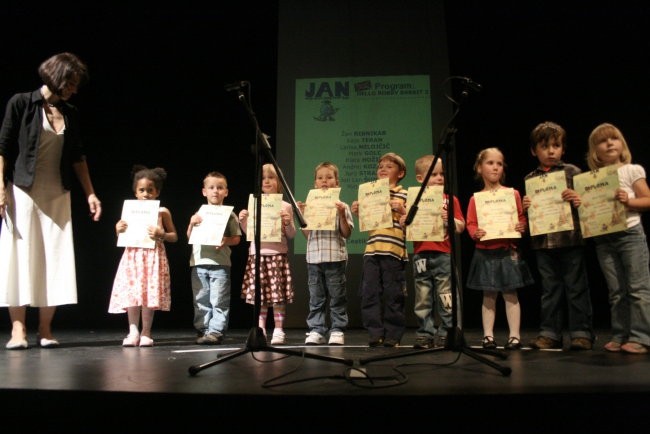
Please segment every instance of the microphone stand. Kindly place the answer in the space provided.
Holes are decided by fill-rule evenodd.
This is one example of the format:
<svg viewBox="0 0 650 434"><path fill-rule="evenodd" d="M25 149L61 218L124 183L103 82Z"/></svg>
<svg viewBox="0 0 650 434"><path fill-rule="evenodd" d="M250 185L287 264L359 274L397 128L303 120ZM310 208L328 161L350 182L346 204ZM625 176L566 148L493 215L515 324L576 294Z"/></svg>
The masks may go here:
<svg viewBox="0 0 650 434"><path fill-rule="evenodd" d="M254 237L255 249L255 289L254 312L253 320L257 324L261 306L260 263L261 237L261 212L262 157L264 156L274 167L285 192L302 228L307 226L281 170L278 165L271 151L271 147L268 141L268 136L261 131L255 114L241 89L242 85L247 82L241 82L240 86L226 85L226 90L237 90L239 100L243 105L248 114L256 132L255 152L256 158L255 207L255 233ZM263 329L257 325L251 328L244 348L229 353L221 357L202 364L194 365L189 367L189 375L194 376L199 372L210 367L248 353L261 351L277 353L340 363L351 366L355 363L351 360L337 357L320 355L303 351L288 349L267 345Z"/></svg>
<svg viewBox="0 0 650 434"><path fill-rule="evenodd" d="M484 357L478 353L488 354L503 359L507 358L506 354L498 350L469 348L465 342L462 329L459 325L458 316L457 303L461 304L458 309L462 310L461 298L458 289L458 276L455 256L457 251L454 215L454 198L452 180L452 165L446 166L445 189L448 198L447 213L447 228L451 249L450 255L451 265L451 296L452 318L452 329L448 330L447 339L444 347L421 349L377 356L360 360L358 364L362 365L376 361L441 351L448 350L459 352L475 359L497 370L504 376L510 376L511 368L502 366ZM447 161L453 160L450 156L453 150L452 139L457 130L455 126L455 120L460 111L461 105L468 96L470 89L479 91L481 86L464 77L456 77L462 79L464 87L461 93L460 101L456 103L456 108L443 131L443 135L440 141L434 158L423 181L416 197L408 212L405 223L407 226L411 224L418 210L418 204L425 189L429 179L443 151L447 153Z"/></svg>

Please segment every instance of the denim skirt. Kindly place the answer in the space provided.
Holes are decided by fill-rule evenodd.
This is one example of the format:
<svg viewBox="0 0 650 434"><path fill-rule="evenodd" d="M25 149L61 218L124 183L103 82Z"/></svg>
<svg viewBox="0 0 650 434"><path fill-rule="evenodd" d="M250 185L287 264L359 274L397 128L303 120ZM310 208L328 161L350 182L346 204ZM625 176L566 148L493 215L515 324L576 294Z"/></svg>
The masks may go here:
<svg viewBox="0 0 650 434"><path fill-rule="evenodd" d="M512 291L533 284L534 280L527 264L520 256L519 252L514 249L479 249L475 249L468 273L466 284L468 288L485 291L494 291L503 292Z"/></svg>

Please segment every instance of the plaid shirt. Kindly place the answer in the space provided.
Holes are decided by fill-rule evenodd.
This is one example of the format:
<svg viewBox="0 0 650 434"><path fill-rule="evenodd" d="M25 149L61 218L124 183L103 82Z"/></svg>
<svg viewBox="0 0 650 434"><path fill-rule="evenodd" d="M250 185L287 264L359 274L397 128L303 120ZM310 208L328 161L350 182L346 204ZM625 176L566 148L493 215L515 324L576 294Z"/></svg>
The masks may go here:
<svg viewBox="0 0 650 434"><path fill-rule="evenodd" d="M578 210L572 206L571 207L574 229L575 230L571 230L531 236L530 245L531 249L535 250L540 249L551 249L584 245L584 241L581 234L580 229ZM577 166L559 161L557 165L546 171L539 167L525 176L525 180L533 177L560 170L564 170L568 188L573 189L573 177L582 172Z"/></svg>
<svg viewBox="0 0 650 434"><path fill-rule="evenodd" d="M337 217L334 231L312 230L308 234L306 253L306 262L312 264L316 264L330 262L338 262L347 260L348 256L346 244L346 239L341 235L339 222L340 216ZM349 206L345 203L345 217L351 229L353 229L353 218Z"/></svg>

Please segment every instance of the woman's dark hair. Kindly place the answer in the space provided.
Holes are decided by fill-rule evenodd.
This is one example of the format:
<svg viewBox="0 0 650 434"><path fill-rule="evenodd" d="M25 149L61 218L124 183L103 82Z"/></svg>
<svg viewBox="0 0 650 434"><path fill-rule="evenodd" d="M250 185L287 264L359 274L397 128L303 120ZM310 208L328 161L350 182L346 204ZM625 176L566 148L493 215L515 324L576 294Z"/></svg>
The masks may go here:
<svg viewBox="0 0 650 434"><path fill-rule="evenodd" d="M61 96L63 91L70 80L74 79L78 80L78 86L85 84L89 79L88 70L86 64L82 61L74 54L67 52L54 55L46 60L39 66L38 71L40 77L45 85L57 96Z"/></svg>

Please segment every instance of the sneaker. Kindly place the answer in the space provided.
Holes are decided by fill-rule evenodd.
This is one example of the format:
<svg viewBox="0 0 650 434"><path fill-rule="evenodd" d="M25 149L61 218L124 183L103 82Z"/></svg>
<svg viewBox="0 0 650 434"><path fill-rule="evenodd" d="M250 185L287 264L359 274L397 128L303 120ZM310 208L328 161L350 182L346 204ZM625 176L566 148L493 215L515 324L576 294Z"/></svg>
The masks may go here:
<svg viewBox="0 0 650 434"><path fill-rule="evenodd" d="M621 350L621 343L613 341L610 341L604 345L604 349L609 352L620 352Z"/></svg>
<svg viewBox="0 0 650 434"><path fill-rule="evenodd" d="M272 336L271 345L278 345L285 344L286 340L286 336L283 330L277 329L275 329Z"/></svg>
<svg viewBox="0 0 650 434"><path fill-rule="evenodd" d="M445 347L446 345L446 336L437 336L435 347Z"/></svg>
<svg viewBox="0 0 650 434"><path fill-rule="evenodd" d="M369 341L368 346L371 347L377 347L382 346L384 342L384 338L382 337L378 337L374 338L370 338Z"/></svg>
<svg viewBox="0 0 650 434"><path fill-rule="evenodd" d="M593 344L591 340L587 338L581 337L577 337L579 338L575 338L571 339L570 346L570 350L591 350L593 346Z"/></svg>
<svg viewBox="0 0 650 434"><path fill-rule="evenodd" d="M385 347L395 347L399 346L399 341L395 339L391 339L389 338L384 340L383 345Z"/></svg>
<svg viewBox="0 0 650 434"><path fill-rule="evenodd" d="M196 341L197 344L202 345L217 345L221 344L223 339L223 335L221 333L215 332L209 332L211 333L207 333L201 337L199 337Z"/></svg>
<svg viewBox="0 0 650 434"><path fill-rule="evenodd" d="M344 345L344 333L341 331L332 331L330 334L328 345Z"/></svg>
<svg viewBox="0 0 650 434"><path fill-rule="evenodd" d="M324 336L319 333L315 331L310 331L312 332L307 333L307 336L305 340L305 345L322 345L326 343Z"/></svg>
<svg viewBox="0 0 650 434"><path fill-rule="evenodd" d="M154 345L154 341L152 338L142 335L139 342L139 347L153 347Z"/></svg>
<svg viewBox="0 0 650 434"><path fill-rule="evenodd" d="M646 354L648 353L648 349L645 345L635 342L628 342L622 345L621 346L621 350L626 353L633 354Z"/></svg>
<svg viewBox="0 0 650 434"><path fill-rule="evenodd" d="M123 339L122 346L125 347L134 347L139 346L140 339L140 335L139 334L129 333L129 335Z"/></svg>
<svg viewBox="0 0 650 434"><path fill-rule="evenodd" d="M562 342L545 336L539 336L529 343L530 347L534 349L562 349Z"/></svg>
<svg viewBox="0 0 650 434"><path fill-rule="evenodd" d="M425 349L432 348L434 345L434 341L432 338L425 336L417 336L414 345L413 343L413 348L416 349Z"/></svg>

